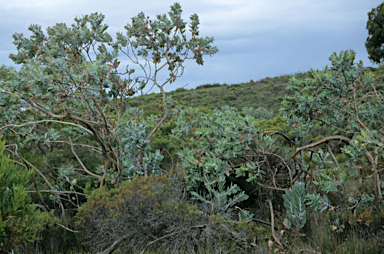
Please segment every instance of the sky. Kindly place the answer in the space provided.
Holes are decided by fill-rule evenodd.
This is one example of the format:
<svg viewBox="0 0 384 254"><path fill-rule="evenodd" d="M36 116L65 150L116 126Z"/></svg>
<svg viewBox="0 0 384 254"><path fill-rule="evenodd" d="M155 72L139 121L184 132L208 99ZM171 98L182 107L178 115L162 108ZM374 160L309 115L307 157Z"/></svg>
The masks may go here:
<svg viewBox="0 0 384 254"><path fill-rule="evenodd" d="M189 20L189 16L195 13L200 17L200 36L214 37L214 44L220 51L212 57L206 57L203 67L191 60L187 62L183 76L165 87L166 92L182 87L191 89L203 84L233 84L283 75L289 75L314 69L321 69L330 64L328 59L331 54L342 50L353 49L356 53L356 61L362 60L365 66L376 66L370 61L364 44L368 35L366 24L368 17L367 13L382 3L382 0L192 0L179 0L183 10L183 17L185 21ZM119 31L124 32L123 26L130 22L132 18L142 11L147 15L154 18L158 14L166 14L175 0L142 0L138 1L116 0L3 0L0 4L0 65L15 66L7 55L17 52L13 43L12 34L21 33L29 37L28 25L33 24L41 25L43 30L58 23L72 24L75 17L96 12L105 14L105 23L109 25L108 33L112 35Z"/></svg>

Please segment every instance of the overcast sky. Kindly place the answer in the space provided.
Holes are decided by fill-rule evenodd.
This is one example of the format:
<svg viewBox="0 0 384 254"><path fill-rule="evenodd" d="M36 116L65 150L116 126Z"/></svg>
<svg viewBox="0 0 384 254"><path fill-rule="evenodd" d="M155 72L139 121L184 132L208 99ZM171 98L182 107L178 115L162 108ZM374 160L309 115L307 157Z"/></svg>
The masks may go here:
<svg viewBox="0 0 384 254"><path fill-rule="evenodd" d="M203 66L199 66L192 61L186 64L184 75L173 84L168 86L166 90L173 90L188 84L187 88L194 88L199 85L210 83L224 83L231 84L288 74L307 71L311 68L322 68L329 63L328 57L335 51L354 49L357 53L357 60L362 60L365 66L374 66L369 60L364 44L368 34L366 28L367 14L372 8L381 4L383 0L218 0L184 0L178 1L181 5L185 22L191 14L197 13L200 18L200 36L208 36L216 38L214 44L220 51L212 57L207 57ZM45 29L58 23L72 24L74 18L95 12L100 12L106 16L105 21L109 26L108 32L112 35L119 31L124 31L123 26L141 11L154 19L156 14L167 13L175 0L142 0L136 1L120 0L3 0L0 3L0 64L13 65L7 56L17 51L12 43L12 34L16 32L29 36L28 25L39 24Z"/></svg>

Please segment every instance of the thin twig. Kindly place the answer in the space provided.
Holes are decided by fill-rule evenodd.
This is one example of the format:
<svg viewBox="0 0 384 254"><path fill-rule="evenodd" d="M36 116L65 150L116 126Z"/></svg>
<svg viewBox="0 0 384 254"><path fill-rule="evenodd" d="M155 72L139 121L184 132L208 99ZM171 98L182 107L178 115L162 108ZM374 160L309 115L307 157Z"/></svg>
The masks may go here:
<svg viewBox="0 0 384 254"><path fill-rule="evenodd" d="M49 213L50 209L47 205L46 205L44 200L41 194L41 192L38 188L35 180L33 176L33 174L30 175L33 182L34 187L36 191L32 191L35 192L38 194L38 195L42 203L42 204Z"/></svg>
<svg viewBox="0 0 384 254"><path fill-rule="evenodd" d="M289 143L291 147L292 147L294 143L292 139L290 139L287 135L282 132L278 131L266 131L262 133L261 134L262 137L264 134L270 134L269 136L276 134L278 134L284 137Z"/></svg>
<svg viewBox="0 0 384 254"><path fill-rule="evenodd" d="M257 184L265 188L266 188L279 191L285 192L287 190L283 188L282 188L267 186L260 183L256 182Z"/></svg>
<svg viewBox="0 0 384 254"><path fill-rule="evenodd" d="M54 191L50 190L39 190L39 192L57 193L58 194L76 194L84 196L90 196L86 194L73 191L58 191L52 190ZM24 191L27 193L36 193L36 191Z"/></svg>
<svg viewBox="0 0 384 254"><path fill-rule="evenodd" d="M34 124L34 125L39 123L48 122L53 122L57 123L71 125L80 128L84 130L90 134L94 134L91 131L82 126L78 125L74 123L61 121L55 120L39 120L41 121L29 122L28 122L24 124L19 125L13 124L9 124L2 127L0 129L12 127L20 127L25 126L30 124Z"/></svg>
<svg viewBox="0 0 384 254"><path fill-rule="evenodd" d="M167 152L171 159L172 164L172 168L174 168L174 164L173 159L171 155L167 149L163 147L163 149Z"/></svg>
<svg viewBox="0 0 384 254"><path fill-rule="evenodd" d="M307 249L303 249L298 251L300 252L298 253L307 252L311 252L317 254L321 254L321 252L318 252L314 250Z"/></svg>
<svg viewBox="0 0 384 254"><path fill-rule="evenodd" d="M95 254L108 254L112 252L117 246L119 244L123 241L130 236L131 236L131 233L129 233L125 235L117 240L107 249L101 252Z"/></svg>
<svg viewBox="0 0 384 254"><path fill-rule="evenodd" d="M197 225L195 226L190 227L186 229L185 229L175 232L172 233L159 238L147 244L141 253L142 254L144 254L145 250L151 245L154 243L163 239L171 236L182 232L186 230L189 230L195 228L202 228L208 226L206 225Z"/></svg>
<svg viewBox="0 0 384 254"><path fill-rule="evenodd" d="M162 86L157 85L161 91L163 95L163 103L165 111L166 111L163 117L154 128L148 135L146 138L146 140L149 140L155 132L162 124L164 122L168 115L168 108L166 100L166 95L164 90Z"/></svg>
<svg viewBox="0 0 384 254"><path fill-rule="evenodd" d="M98 179L101 179L102 177L89 171L84 165L80 159L77 154L74 150L73 144L71 139L69 137L71 148L72 153L73 153L81 166L85 172L94 177Z"/></svg>
<svg viewBox="0 0 384 254"><path fill-rule="evenodd" d="M258 219L254 218L251 217L247 214L239 207L235 206L235 208L239 210L246 215L249 219L250 220L245 221L248 223L252 221L256 221L256 222L270 226L272 226L272 224L263 220ZM276 226L275 229L276 230L278 230Z"/></svg>
<svg viewBox="0 0 384 254"><path fill-rule="evenodd" d="M271 220L272 228L271 226L272 235L274 239L278 244L281 249L284 250L284 248L282 244L276 236L275 233L274 226L275 228L274 223L274 215L273 208L271 200L268 200L269 206L270 206L271 216Z"/></svg>
<svg viewBox="0 0 384 254"><path fill-rule="evenodd" d="M68 228L63 225L62 225L58 223L54 223L69 231L74 233L78 233L81 231L75 231Z"/></svg>
<svg viewBox="0 0 384 254"><path fill-rule="evenodd" d="M327 146L328 150L336 164L339 170L341 170L341 169L336 158L333 153L328 143Z"/></svg>

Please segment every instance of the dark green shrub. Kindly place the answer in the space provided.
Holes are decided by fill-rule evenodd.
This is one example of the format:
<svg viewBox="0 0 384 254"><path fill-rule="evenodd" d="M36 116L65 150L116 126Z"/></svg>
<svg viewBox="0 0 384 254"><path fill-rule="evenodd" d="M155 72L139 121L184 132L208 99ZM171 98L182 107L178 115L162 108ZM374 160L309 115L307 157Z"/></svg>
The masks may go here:
<svg viewBox="0 0 384 254"><path fill-rule="evenodd" d="M51 220L54 220L49 214L43 213L31 205L31 197L24 191L26 190L25 186L32 172L27 170L18 171L16 166L4 153L4 143L0 142L0 253L8 253L20 247L29 242L38 240L37 234L45 229L46 226L51 225Z"/></svg>
<svg viewBox="0 0 384 254"><path fill-rule="evenodd" d="M121 244L117 248L122 250L126 253L132 253L136 251L161 249L167 253L194 253L202 246L208 246L214 242L210 253L220 253L229 242L233 243L237 246L246 246L246 238L234 233L237 228L236 223L230 221L230 213L211 215L210 210L210 205L194 203L188 198L182 177L170 174L166 176L139 177L121 184L120 188L108 190L104 188L95 190L89 198L87 203L80 207L77 215L78 223L83 231L85 243L93 252L102 250L111 246L114 241L121 240Z"/></svg>
<svg viewBox="0 0 384 254"><path fill-rule="evenodd" d="M196 90L200 89L209 88L215 87L219 87L222 86L218 83L213 83L215 84L209 84L201 85L195 88ZM224 85L226 85L225 83Z"/></svg>

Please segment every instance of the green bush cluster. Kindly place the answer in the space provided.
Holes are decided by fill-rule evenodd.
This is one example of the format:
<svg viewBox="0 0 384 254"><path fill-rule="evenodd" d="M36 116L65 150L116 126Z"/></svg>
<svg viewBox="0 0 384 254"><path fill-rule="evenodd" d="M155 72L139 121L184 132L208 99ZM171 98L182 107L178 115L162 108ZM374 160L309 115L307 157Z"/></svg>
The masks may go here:
<svg viewBox="0 0 384 254"><path fill-rule="evenodd" d="M0 252L4 253L8 253L11 251L24 246L27 242L32 242L39 239L39 233L45 230L47 226L52 226L52 222L57 221L51 214L44 213L32 205L30 195L26 193L26 186L32 173L31 171L25 170L19 171L14 163L4 154L4 142L0 142Z"/></svg>

